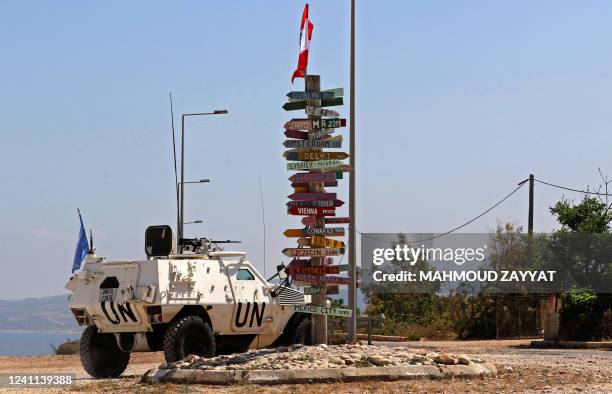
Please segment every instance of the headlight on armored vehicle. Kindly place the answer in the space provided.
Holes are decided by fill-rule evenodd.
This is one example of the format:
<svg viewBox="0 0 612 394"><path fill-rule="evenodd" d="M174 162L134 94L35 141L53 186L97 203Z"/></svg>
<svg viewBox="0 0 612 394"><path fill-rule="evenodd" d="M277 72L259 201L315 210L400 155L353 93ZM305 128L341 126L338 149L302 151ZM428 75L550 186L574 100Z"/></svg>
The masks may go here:
<svg viewBox="0 0 612 394"><path fill-rule="evenodd" d="M88 325L92 324L91 320L85 309L77 308L71 308L71 310L77 321L79 325Z"/></svg>
<svg viewBox="0 0 612 394"><path fill-rule="evenodd" d="M146 309L147 314L149 318L149 322L154 323L162 322L162 311L161 306L157 305L158 306L147 306Z"/></svg>

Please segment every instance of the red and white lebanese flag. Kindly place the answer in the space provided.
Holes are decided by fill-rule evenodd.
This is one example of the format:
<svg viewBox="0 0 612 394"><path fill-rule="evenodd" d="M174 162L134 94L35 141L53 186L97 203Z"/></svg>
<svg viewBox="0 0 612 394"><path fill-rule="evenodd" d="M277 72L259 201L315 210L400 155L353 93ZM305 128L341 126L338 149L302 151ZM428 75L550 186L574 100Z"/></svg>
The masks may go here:
<svg viewBox="0 0 612 394"><path fill-rule="evenodd" d="M300 31L300 54L298 60L298 64L296 69L293 74L291 79L292 83L296 77L299 78L304 78L307 72L308 56L312 34L313 29L313 25L308 18L308 12L309 8L308 3L305 6L302 17Z"/></svg>

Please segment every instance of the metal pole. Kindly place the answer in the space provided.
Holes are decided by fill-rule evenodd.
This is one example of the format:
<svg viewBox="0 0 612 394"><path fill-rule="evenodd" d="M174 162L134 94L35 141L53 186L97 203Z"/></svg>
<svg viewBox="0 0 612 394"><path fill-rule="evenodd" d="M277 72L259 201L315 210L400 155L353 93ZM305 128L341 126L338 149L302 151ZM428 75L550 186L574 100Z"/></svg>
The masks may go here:
<svg viewBox="0 0 612 394"><path fill-rule="evenodd" d="M180 214L179 239L178 241L180 246L180 241L184 236L183 228L184 226L184 135L185 115L183 114L181 118L181 123L182 121L181 128L181 174L180 197Z"/></svg>
<svg viewBox="0 0 612 394"><path fill-rule="evenodd" d="M529 180L529 202L528 225L528 234L531 235L533 234L534 212L534 175L530 173Z"/></svg>
<svg viewBox="0 0 612 394"><path fill-rule="evenodd" d="M355 0L351 0L351 32L350 55L350 164L352 168L349 177L350 182L349 189L349 215L350 219L349 228L349 248L348 252L349 262L349 273L350 281L348 299L349 307L352 311L352 315L349 319L348 330L348 340L351 344L356 342L356 328L357 324L356 307L357 290L356 289L357 280L356 261L356 238L355 191L356 169L355 160L356 156L355 143Z"/></svg>

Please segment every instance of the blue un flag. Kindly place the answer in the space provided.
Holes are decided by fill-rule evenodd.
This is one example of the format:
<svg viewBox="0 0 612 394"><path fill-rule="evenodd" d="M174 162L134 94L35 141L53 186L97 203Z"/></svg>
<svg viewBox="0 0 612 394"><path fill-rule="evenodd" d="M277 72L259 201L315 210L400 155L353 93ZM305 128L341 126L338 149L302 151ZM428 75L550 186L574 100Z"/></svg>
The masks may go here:
<svg viewBox="0 0 612 394"><path fill-rule="evenodd" d="M89 250L89 247L85 230L80 210L78 210L80 225L79 237L77 243L74 258L72 269L72 272L74 272L80 268L82 262L86 256Z"/></svg>

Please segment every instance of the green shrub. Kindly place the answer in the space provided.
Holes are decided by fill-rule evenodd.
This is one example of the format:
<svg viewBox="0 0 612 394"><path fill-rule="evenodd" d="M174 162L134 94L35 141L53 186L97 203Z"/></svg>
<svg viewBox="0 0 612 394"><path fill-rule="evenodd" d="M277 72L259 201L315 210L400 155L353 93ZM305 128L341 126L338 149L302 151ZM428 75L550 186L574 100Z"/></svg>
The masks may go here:
<svg viewBox="0 0 612 394"><path fill-rule="evenodd" d="M79 354L80 342L79 340L72 341L70 340L67 340L67 341L63 343L56 347L56 346L51 345L52 348L55 355L66 355Z"/></svg>
<svg viewBox="0 0 612 394"><path fill-rule="evenodd" d="M567 292L563 294L563 308L561 313L560 330L563 340L600 340L612 338L612 294L599 294L587 289L579 289Z"/></svg>

